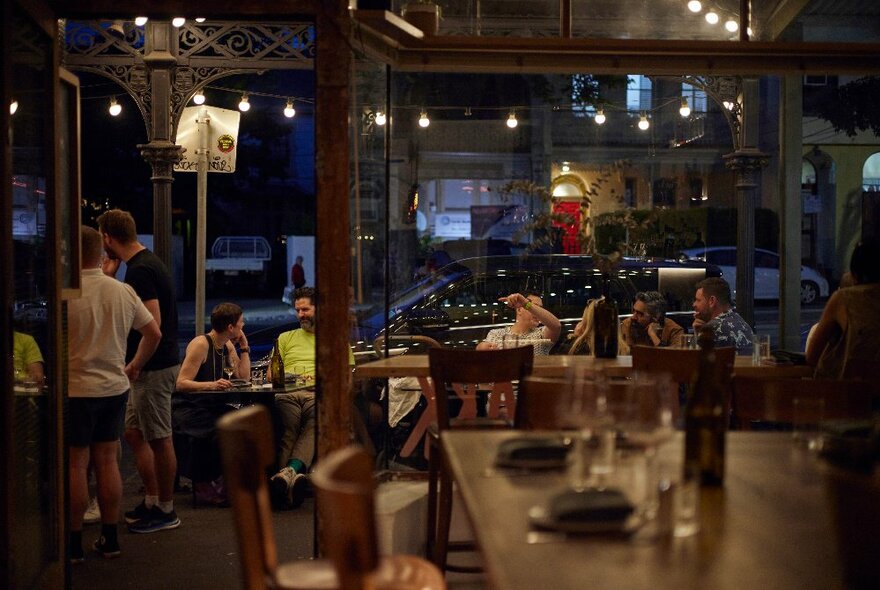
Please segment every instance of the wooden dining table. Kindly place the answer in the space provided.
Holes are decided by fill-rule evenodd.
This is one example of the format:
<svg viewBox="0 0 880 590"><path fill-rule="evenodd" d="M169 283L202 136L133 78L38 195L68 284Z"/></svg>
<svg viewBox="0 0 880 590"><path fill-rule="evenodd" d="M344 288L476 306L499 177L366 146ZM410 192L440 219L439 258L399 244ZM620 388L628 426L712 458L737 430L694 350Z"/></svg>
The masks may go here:
<svg viewBox="0 0 880 590"><path fill-rule="evenodd" d="M536 533L527 515L533 506L546 504L553 495L567 489L564 471L508 471L493 467L500 442L526 433L514 431L452 431L442 433L442 444L484 560L490 587L500 590L615 588L683 590L691 588L732 589L833 589L845 587L821 459L793 443L790 433L729 433L727 437L727 466L724 487L701 489L699 533L681 539L670 535L639 536L568 536L558 533ZM682 453L682 434L660 449L660 461L675 461Z"/></svg>

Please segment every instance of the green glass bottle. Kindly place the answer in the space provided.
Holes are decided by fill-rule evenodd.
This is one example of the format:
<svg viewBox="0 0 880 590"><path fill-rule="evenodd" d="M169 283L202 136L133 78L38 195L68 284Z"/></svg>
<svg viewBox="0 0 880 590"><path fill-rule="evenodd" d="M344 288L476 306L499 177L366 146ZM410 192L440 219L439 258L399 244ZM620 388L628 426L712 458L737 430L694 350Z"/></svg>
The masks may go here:
<svg viewBox="0 0 880 590"><path fill-rule="evenodd" d="M285 373L283 360L280 353L278 339L276 339L273 350L270 362L271 381L273 388L278 388L283 389L285 384Z"/></svg>
<svg viewBox="0 0 880 590"><path fill-rule="evenodd" d="M685 410L685 458L684 475L685 479L698 478L700 485L723 486L725 466L725 442L727 426L727 417L724 410L725 389L720 381L714 345L714 337L711 329L705 328L699 333L700 356L697 374L691 386Z"/></svg>
<svg viewBox="0 0 880 590"><path fill-rule="evenodd" d="M595 358L616 358L618 354L618 312L616 303L606 294L596 304L594 308L593 329L593 344L592 348Z"/></svg>

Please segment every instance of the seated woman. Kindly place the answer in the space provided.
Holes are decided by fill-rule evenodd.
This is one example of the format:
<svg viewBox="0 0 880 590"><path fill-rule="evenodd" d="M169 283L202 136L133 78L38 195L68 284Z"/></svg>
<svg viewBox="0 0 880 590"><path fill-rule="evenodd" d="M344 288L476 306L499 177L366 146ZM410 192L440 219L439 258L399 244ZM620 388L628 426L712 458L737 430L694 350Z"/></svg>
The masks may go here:
<svg viewBox="0 0 880 590"><path fill-rule="evenodd" d="M582 318L575 327L573 333L568 338L572 341L568 347L568 354L573 355L592 355L593 338L594 328L594 314L596 305L600 299L592 299L587 302ZM618 330L618 354L623 355L629 354L630 348L624 339L620 330Z"/></svg>
<svg viewBox="0 0 880 590"><path fill-rule="evenodd" d="M555 315L543 307L541 298L538 294L530 293L526 296L519 293L514 293L498 299L515 311L516 315L514 324L507 327L490 330L485 339L477 345L476 350L489 350L503 348L505 339L513 337L522 344L534 343L534 355L547 355L559 337L561 330L561 323Z"/></svg>
<svg viewBox="0 0 880 590"><path fill-rule="evenodd" d="M637 292L632 307L632 316L623 320L621 324L621 336L630 348L635 345L641 345L657 347L674 346L684 332L684 328L665 316L667 305L665 297L658 291Z"/></svg>
<svg viewBox="0 0 880 590"><path fill-rule="evenodd" d="M224 377L224 368L232 367L232 378L248 379L250 374L250 357L247 339L243 331L244 322L242 309L234 303L220 303L211 311L211 331L190 341L176 383L176 391L172 399L172 421L180 472L192 480L197 499L213 504L223 504L226 500L222 482L222 470L215 428L216 421L224 414L235 409L223 397L210 394L227 390L234 386L230 379Z"/></svg>

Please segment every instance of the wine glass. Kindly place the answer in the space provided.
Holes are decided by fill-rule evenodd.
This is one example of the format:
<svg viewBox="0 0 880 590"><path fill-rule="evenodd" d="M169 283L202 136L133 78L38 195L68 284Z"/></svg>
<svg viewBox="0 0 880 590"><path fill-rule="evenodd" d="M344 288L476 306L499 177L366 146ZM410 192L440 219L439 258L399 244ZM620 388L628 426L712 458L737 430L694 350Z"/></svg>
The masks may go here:
<svg viewBox="0 0 880 590"><path fill-rule="evenodd" d="M235 370L235 364L232 358L227 357L229 356L224 355L223 365L222 369L227 379L227 380L231 380L234 374Z"/></svg>
<svg viewBox="0 0 880 590"><path fill-rule="evenodd" d="M559 407L559 421L561 426L577 429L578 433L574 440L574 445L568 456L568 470L569 482L572 488L579 491L592 487L602 487L606 479L613 469L614 443L614 436L607 404L607 383L603 374L591 372L582 372L574 369L569 374L570 386Z"/></svg>

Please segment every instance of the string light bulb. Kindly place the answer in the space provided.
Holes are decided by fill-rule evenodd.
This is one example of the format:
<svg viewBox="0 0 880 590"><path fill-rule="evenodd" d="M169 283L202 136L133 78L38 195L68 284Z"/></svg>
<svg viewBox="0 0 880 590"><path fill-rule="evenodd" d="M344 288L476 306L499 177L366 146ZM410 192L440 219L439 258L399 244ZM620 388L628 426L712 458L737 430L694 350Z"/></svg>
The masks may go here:
<svg viewBox="0 0 880 590"><path fill-rule="evenodd" d="M739 27L737 21L731 18L726 21L724 25L726 30L732 33L738 31Z"/></svg>
<svg viewBox="0 0 880 590"><path fill-rule="evenodd" d="M182 27L185 23L185 18L181 17L174 17L171 22L174 27L178 28Z"/></svg>
<svg viewBox="0 0 880 590"><path fill-rule="evenodd" d="M606 117L604 113L604 109L600 108L598 108L596 114L594 118L594 122L598 125L601 125L605 123L606 119Z"/></svg>
<svg viewBox="0 0 880 590"><path fill-rule="evenodd" d="M251 106L249 102L247 94L243 94L240 102L238 107L241 112L247 112Z"/></svg>
<svg viewBox="0 0 880 590"><path fill-rule="evenodd" d="M139 17L135 17L134 22L136 26L144 26L148 21L148 17L142 16L137 16Z"/></svg>
<svg viewBox="0 0 880 590"><path fill-rule="evenodd" d="M18 109L19 105L18 101L14 99L12 99L9 108L10 115L14 115Z"/></svg>
<svg viewBox="0 0 880 590"><path fill-rule="evenodd" d="M644 130L642 131L649 129L650 125L647 115L646 111L642 110L640 114L640 119L638 125L639 129Z"/></svg>
<svg viewBox="0 0 880 590"><path fill-rule="evenodd" d="M691 114L691 110L689 106L688 101L686 97L682 97L679 112L681 116L686 118Z"/></svg>
<svg viewBox="0 0 880 590"><path fill-rule="evenodd" d="M198 17L194 19L196 23L201 23L205 22L206 18L204 17Z"/></svg>
<svg viewBox="0 0 880 590"><path fill-rule="evenodd" d="M292 100L288 100L285 107L283 111L284 116L288 118L293 118L296 113Z"/></svg>
<svg viewBox="0 0 880 590"><path fill-rule="evenodd" d="M419 127L426 128L430 125L430 121L425 110L422 110L418 121Z"/></svg>
<svg viewBox="0 0 880 590"><path fill-rule="evenodd" d="M512 109L506 123L509 128L512 129L516 128L518 125L518 121L515 113Z"/></svg>
<svg viewBox="0 0 880 590"><path fill-rule="evenodd" d="M699 13L702 9L702 3L698 0L690 0L687 5L689 10L694 13Z"/></svg>
<svg viewBox="0 0 880 590"><path fill-rule="evenodd" d="M194 104L199 105L200 105L204 104L206 100L205 96L201 90L199 90L193 95L192 99Z"/></svg>
<svg viewBox="0 0 880 590"><path fill-rule="evenodd" d="M116 97L111 97L109 106L108 111L111 116L116 117L121 113L122 109L121 105L117 101Z"/></svg>
<svg viewBox="0 0 880 590"><path fill-rule="evenodd" d="M715 12L710 10L710 11L706 13L705 18L709 24L714 25L719 22L719 15Z"/></svg>
<svg viewBox="0 0 880 590"><path fill-rule="evenodd" d="M570 172L570 164L567 162L563 162L561 169L563 173L566 173Z"/></svg>
<svg viewBox="0 0 880 590"><path fill-rule="evenodd" d="M376 125L380 126L384 126L386 123L387 119L385 113L382 111L377 111L376 115L375 116L375 121Z"/></svg>

